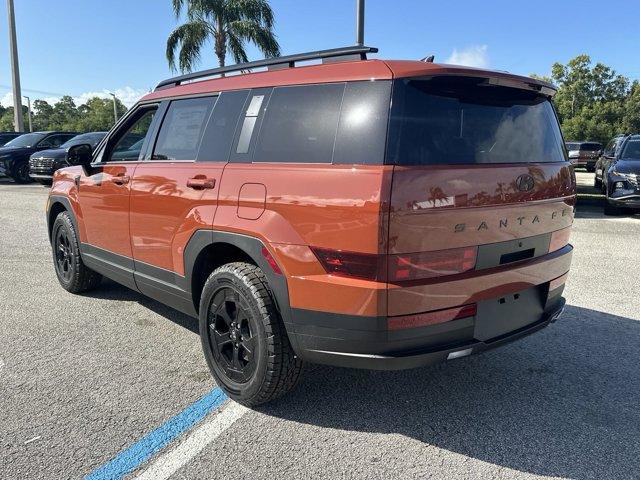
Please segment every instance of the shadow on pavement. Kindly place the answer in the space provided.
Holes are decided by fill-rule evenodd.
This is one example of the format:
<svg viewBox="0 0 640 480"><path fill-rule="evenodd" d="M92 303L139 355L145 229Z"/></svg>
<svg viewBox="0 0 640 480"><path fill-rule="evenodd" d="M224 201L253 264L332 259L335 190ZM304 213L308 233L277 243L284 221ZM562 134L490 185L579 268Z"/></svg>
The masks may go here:
<svg viewBox="0 0 640 480"><path fill-rule="evenodd" d="M134 301L163 317L188 330L199 335L198 320L187 315L119 284L107 278L103 278L103 281L99 288L88 292L85 295L92 298L110 300Z"/></svg>
<svg viewBox="0 0 640 480"><path fill-rule="evenodd" d="M419 441L510 469L541 475L594 479L635 477L640 468L639 444L640 434L640 370L637 365L640 354L640 321L633 320L577 307L568 307L562 319L541 332L499 350L430 368L399 372L371 372L315 366L308 369L298 389L292 394L276 403L262 408L263 413L288 420L342 430L404 435Z"/></svg>

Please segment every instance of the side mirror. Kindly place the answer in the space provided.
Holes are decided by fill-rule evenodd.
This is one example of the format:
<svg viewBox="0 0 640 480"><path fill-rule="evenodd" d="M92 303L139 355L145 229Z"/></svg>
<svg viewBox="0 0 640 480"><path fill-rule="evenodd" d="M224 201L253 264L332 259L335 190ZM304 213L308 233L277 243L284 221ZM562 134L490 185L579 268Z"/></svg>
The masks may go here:
<svg viewBox="0 0 640 480"><path fill-rule="evenodd" d="M68 151L67 158L68 162L72 165L79 165L87 167L91 164L92 160L92 148L90 144L81 144L70 147Z"/></svg>

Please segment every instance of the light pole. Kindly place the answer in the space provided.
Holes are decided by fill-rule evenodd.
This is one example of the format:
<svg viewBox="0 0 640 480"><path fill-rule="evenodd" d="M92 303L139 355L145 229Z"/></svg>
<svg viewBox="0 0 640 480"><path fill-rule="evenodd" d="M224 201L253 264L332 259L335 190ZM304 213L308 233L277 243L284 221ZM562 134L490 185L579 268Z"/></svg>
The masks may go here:
<svg viewBox="0 0 640 480"><path fill-rule="evenodd" d="M356 43L361 46L364 45L364 32L365 10L365 0L356 0Z"/></svg>
<svg viewBox="0 0 640 480"><path fill-rule="evenodd" d="M31 132L33 131L32 126L32 119L31 108L30 97L26 96L23 97L27 99L28 109L28 118L29 132Z"/></svg>
<svg viewBox="0 0 640 480"><path fill-rule="evenodd" d="M14 116L14 131L21 132L24 128L21 95L18 59L17 42L15 22L15 16L13 0L7 0L7 4L9 28L9 40L11 60L13 94Z"/></svg>
<svg viewBox="0 0 640 480"><path fill-rule="evenodd" d="M114 119L114 124L117 123L118 120L117 107L116 97L115 93L107 92L113 97L113 101Z"/></svg>

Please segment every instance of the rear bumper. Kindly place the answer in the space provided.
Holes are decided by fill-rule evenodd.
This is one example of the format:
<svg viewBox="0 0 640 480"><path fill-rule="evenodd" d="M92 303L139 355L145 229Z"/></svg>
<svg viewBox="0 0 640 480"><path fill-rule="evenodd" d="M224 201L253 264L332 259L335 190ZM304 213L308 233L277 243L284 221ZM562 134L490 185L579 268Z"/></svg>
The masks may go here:
<svg viewBox="0 0 640 480"><path fill-rule="evenodd" d="M386 317L353 317L342 315L292 309L297 331L288 333L297 347L297 354L305 361L342 367L381 370L399 370L431 365L451 359L479 353L500 346L538 331L558 319L564 308L565 300L562 296L564 285L548 293L543 313L534 321L493 338L481 340L476 338L478 331L474 324L474 317L465 318L437 325L394 332L386 331Z"/></svg>
<svg viewBox="0 0 640 480"><path fill-rule="evenodd" d="M384 354L372 354L313 349L305 350L301 356L304 360L314 363L326 364L340 367L390 371L408 369L432 365L450 360L480 353L506 344L536 332L542 329L559 318L564 310L565 301L564 297L559 297L553 307L544 313L542 317L536 322L493 339L485 341L474 340L436 348L415 349L410 351ZM361 342L361 346L366 346L367 342Z"/></svg>

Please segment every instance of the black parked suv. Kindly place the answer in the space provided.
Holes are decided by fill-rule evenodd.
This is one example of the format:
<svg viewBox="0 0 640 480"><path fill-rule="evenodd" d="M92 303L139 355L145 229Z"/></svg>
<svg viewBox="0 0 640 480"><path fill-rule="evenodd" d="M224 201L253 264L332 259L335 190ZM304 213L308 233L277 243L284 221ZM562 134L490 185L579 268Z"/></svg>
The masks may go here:
<svg viewBox="0 0 640 480"><path fill-rule="evenodd" d="M12 140L2 147L0 147L0 174L6 175L14 179L15 183L28 183L32 181L29 175L29 159L32 154L39 151L58 147L78 134L73 132L64 132L49 131L45 132L36 132L24 134Z"/></svg>
<svg viewBox="0 0 640 480"><path fill-rule="evenodd" d="M610 167L603 175L603 183L606 196L605 215L614 215L620 213L621 208L640 208L640 134L634 134L626 138L620 149L619 153Z"/></svg>
<svg viewBox="0 0 640 480"><path fill-rule="evenodd" d="M24 134L24 132L0 132L0 147L3 146L10 141Z"/></svg>
<svg viewBox="0 0 640 480"><path fill-rule="evenodd" d="M625 134L618 134L606 146L602 154L598 159L595 165L594 187L602 190L602 193L605 193L605 188L603 181L609 169L619 154L622 146L627 137Z"/></svg>
<svg viewBox="0 0 640 480"><path fill-rule="evenodd" d="M31 155L29 163L30 169L30 177L43 185L51 185L54 172L59 169L71 165L68 161L68 154L71 147L84 144L90 145L92 150L105 137L107 132L92 132L78 135L56 148L39 151Z"/></svg>

